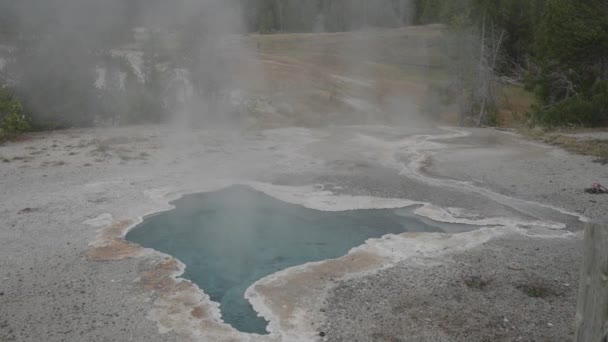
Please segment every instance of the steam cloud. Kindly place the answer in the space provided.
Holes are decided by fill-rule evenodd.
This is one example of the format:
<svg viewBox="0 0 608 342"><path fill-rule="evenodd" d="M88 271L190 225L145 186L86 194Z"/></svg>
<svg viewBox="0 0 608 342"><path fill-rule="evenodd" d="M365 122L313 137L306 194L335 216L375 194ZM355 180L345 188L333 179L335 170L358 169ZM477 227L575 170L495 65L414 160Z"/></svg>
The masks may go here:
<svg viewBox="0 0 608 342"><path fill-rule="evenodd" d="M215 123L237 123L243 120L243 89L246 84L268 82L259 65L255 65L255 48L244 34L259 29L253 23L260 23L264 17L262 1L222 0L27 0L0 0L0 32L8 32L0 48L0 82L12 86L42 128L57 128L81 125L174 121L187 126ZM335 0L331 1L283 1L274 12L274 26L287 31L332 31L359 30L369 26L398 27L409 23L413 6L411 0L381 0L372 3L366 0ZM383 52L372 38L363 38L335 45L346 52L337 57L345 67L344 73L366 74L360 63L362 59L380 59ZM346 103L358 110L369 110L351 94L345 97ZM301 94L284 94L286 100L306 98ZM389 106L408 106L404 102L394 103ZM345 57L349 53L358 58Z"/></svg>
<svg viewBox="0 0 608 342"><path fill-rule="evenodd" d="M235 61L224 56L242 57L246 55L245 51L229 41L238 43L239 39L229 39L230 35L244 32L243 17L236 1L205 0L148 1L138 0L44 0L7 1L0 3L3 31L8 32L3 51L10 52L0 56L6 65L0 80L14 87L34 114L37 123L52 127L101 123L130 123L142 121L167 121L171 112L179 111L192 116L195 108L205 115L214 107L220 94L231 82L230 63Z"/></svg>

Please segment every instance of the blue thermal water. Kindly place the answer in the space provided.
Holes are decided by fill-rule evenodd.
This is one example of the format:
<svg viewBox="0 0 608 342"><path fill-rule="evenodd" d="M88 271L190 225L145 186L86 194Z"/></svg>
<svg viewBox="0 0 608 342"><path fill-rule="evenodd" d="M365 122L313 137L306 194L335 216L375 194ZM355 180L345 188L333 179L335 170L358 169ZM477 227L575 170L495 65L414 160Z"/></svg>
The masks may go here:
<svg viewBox="0 0 608 342"><path fill-rule="evenodd" d="M378 238L385 235L416 231L433 232L441 230L410 217L398 216L394 210L360 210L337 212L325 212L283 202L245 186L234 186L220 191L186 196L174 202L175 209L149 217L126 236L128 240L176 257L186 265L186 271L183 277L194 282L215 301L219 303L224 321L242 332L265 334L267 322L258 316L244 296L246 289L259 279L284 269L301 264L344 256L351 249L362 244L369 238Z"/></svg>

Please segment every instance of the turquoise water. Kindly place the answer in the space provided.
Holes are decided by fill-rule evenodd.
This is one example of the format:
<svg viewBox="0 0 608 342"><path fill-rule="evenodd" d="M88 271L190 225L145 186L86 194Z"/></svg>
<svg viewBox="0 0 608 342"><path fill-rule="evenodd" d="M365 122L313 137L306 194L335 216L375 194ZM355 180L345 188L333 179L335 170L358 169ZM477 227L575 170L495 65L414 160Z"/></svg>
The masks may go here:
<svg viewBox="0 0 608 342"><path fill-rule="evenodd" d="M149 217L126 236L128 240L176 257L186 265L185 278L194 282L215 301L219 303L224 321L242 332L265 334L267 322L258 316L244 296L246 289L259 279L284 269L305 263L344 256L352 248L361 245L369 238L378 238L385 235L416 231L433 232L442 230L412 218L397 215L394 210L363 210L336 212L324 212L282 202L246 186L235 186L220 191L186 196L173 203L176 209Z"/></svg>

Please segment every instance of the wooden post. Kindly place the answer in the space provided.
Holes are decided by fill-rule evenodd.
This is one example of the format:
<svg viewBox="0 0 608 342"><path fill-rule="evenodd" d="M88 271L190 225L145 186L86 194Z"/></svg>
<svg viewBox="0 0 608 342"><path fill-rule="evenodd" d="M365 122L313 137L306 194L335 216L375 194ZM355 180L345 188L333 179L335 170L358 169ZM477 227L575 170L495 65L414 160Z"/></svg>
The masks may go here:
<svg viewBox="0 0 608 342"><path fill-rule="evenodd" d="M584 247L584 262L581 274L579 287L577 311L576 316L576 342L608 342L608 224L588 224L585 230Z"/></svg>

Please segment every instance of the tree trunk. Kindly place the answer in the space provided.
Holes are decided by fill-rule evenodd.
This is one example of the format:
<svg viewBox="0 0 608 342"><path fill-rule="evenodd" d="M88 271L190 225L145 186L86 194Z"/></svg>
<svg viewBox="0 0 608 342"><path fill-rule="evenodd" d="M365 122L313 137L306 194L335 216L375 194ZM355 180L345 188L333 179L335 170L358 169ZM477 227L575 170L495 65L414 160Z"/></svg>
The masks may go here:
<svg viewBox="0 0 608 342"><path fill-rule="evenodd" d="M486 16L484 13L482 24L481 47L481 53L479 63L479 77L481 84L481 93L483 97L479 115L477 123L477 126L481 126L481 124L485 115L485 109L487 93L487 84L486 75L484 75L485 71L485 63L486 59L485 52L485 32L486 28L485 26Z"/></svg>
<svg viewBox="0 0 608 342"><path fill-rule="evenodd" d="M369 24L369 10L368 1L364 1L364 27L367 28Z"/></svg>
<svg viewBox="0 0 608 342"><path fill-rule="evenodd" d="M278 27L280 32L283 32L283 22L284 20L283 15L283 11L282 0L276 0L276 6L278 13Z"/></svg>
<svg viewBox="0 0 608 342"><path fill-rule="evenodd" d="M608 225L592 224L588 224L585 231L584 250L584 262L579 287L577 312L576 315L576 342L608 342Z"/></svg>

